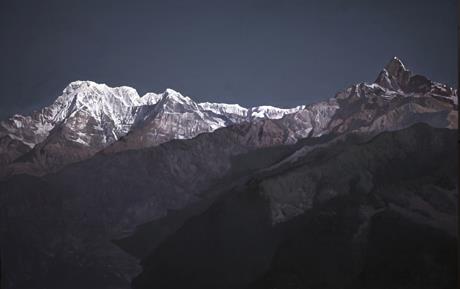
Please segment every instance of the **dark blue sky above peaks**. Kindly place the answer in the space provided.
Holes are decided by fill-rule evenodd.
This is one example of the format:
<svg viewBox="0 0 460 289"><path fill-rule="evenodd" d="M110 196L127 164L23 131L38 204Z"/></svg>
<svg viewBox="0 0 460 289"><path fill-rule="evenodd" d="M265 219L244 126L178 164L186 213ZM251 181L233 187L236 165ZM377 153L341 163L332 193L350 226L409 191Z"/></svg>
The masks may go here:
<svg viewBox="0 0 460 289"><path fill-rule="evenodd" d="M374 80L381 69L394 55L400 57L411 70L452 86L456 85L457 43L456 36L457 18L457 0L390 0L382 1L360 0L324 0L320 1L280 0L177 0L151 1L81 0L77 1L57 0L0 0L0 83L1 87L0 118L16 113L26 113L51 103L69 82L76 80L92 80L114 86L127 85L136 88L141 95L147 91L160 92L170 87L198 101L237 103L246 106L267 104L286 107L309 103L331 97L339 90L353 83Z"/></svg>

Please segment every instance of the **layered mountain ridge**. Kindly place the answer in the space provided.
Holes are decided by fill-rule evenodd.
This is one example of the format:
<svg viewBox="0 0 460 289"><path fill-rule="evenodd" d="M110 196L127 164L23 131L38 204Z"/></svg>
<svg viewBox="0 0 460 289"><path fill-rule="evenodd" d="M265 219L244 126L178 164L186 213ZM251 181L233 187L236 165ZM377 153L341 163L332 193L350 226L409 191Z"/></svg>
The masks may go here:
<svg viewBox="0 0 460 289"><path fill-rule="evenodd" d="M456 284L456 204L457 196L456 130L435 129L423 124L418 124L402 130L383 133L368 140L352 138L317 146L307 154L299 155L287 165L257 172L244 184L232 188L203 212L192 217L145 256L142 263L144 270L133 282L134 288L260 288L269 289L284 288L453 288ZM124 245L130 250L157 239L161 222L146 225Z"/></svg>
<svg viewBox="0 0 460 289"><path fill-rule="evenodd" d="M391 118L407 117L405 110L418 117L431 113L440 114L435 125L453 127L457 125L458 114L455 109L458 103L457 91L445 85L431 81L421 75L413 75L396 56L382 71L373 84L362 83L354 85L340 92L328 101L286 109L269 106L260 106L247 109L237 104L211 103L196 103L192 99L168 88L162 94L148 93L141 97L135 89L126 86L113 88L89 81L76 81L68 85L53 104L29 116L16 115L0 124L0 175L6 176L21 173L40 175L57 171L68 164L89 158L99 152L111 153L154 146L175 139L188 139L205 132L211 132L219 128L246 122L256 122L260 119L277 119L288 118L284 123L292 123L288 126L292 130L289 136L290 143L307 136L311 132L315 135L320 135L334 131L345 132L370 126L368 130L384 129L393 123L395 127L405 121Z"/></svg>
<svg viewBox="0 0 460 289"><path fill-rule="evenodd" d="M129 132L138 136L140 144L130 149L150 146L174 139L189 139L200 133L213 131L218 128L259 118L279 118L302 108L284 109L266 106L247 109L238 105L215 103L196 103L191 99L171 89L166 89L162 94L148 93L140 97L135 89L126 86L111 88L104 84L99 84L89 81L75 81L68 85L53 104L28 116L16 115L9 119L0 123L0 165L5 166L28 153L28 157L20 159L15 169L21 172L40 174L53 171L73 162L85 159L117 141ZM111 148L111 151L123 149Z"/></svg>
<svg viewBox="0 0 460 289"><path fill-rule="evenodd" d="M452 258L437 249L444 247L450 252L454 251L458 188L455 140L458 117L457 90L430 81L414 89L405 84L420 78L407 70L396 57L386 67L374 84L362 83L350 86L328 100L288 110L265 107L246 109L238 105L199 103L172 90L140 97L130 88L112 89L98 84L87 93L89 82L79 82L65 93L71 101L54 108L47 108L50 124L41 116L30 117L31 126L48 125L49 135L27 151L17 151L18 157L6 167L11 175L0 183L0 244L4 251L5 280L9 288L43 288L106 289L135 288L243 288L380 288L372 276L392 280L391 260L414 257L405 253L415 239L426 257L407 264L397 261L408 276L417 276L416 289L424 284L431 289L441 279L447 287L454 282ZM104 106L97 95L102 91L120 105L114 107ZM404 278L383 286L409 288ZM398 224L397 219L408 225L391 234L391 228ZM415 237L406 236L398 246L400 232L413 232ZM23 139L35 134L23 128ZM372 256L383 259L383 263L373 264ZM118 121L110 120L115 113ZM388 245L385 235L392 238Z"/></svg>

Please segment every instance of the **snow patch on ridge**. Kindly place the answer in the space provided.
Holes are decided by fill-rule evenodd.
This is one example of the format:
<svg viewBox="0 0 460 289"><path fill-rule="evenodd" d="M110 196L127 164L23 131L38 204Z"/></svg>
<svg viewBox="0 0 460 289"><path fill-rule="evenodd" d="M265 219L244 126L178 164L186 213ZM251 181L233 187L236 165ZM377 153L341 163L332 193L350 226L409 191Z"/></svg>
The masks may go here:
<svg viewBox="0 0 460 289"><path fill-rule="evenodd" d="M294 108L285 109L283 108L279 108L271 106L268 106L264 105L266 106L261 106L253 107L248 110L248 117L253 118L260 118L279 119L285 116L285 115L297 112L297 111L305 109L305 106L298 106Z"/></svg>

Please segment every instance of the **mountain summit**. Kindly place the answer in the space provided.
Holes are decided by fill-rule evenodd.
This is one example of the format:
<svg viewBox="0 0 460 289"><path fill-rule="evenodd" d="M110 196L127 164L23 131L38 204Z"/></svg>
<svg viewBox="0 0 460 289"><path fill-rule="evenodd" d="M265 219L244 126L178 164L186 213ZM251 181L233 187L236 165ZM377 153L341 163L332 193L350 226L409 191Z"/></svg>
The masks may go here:
<svg viewBox="0 0 460 289"><path fill-rule="evenodd" d="M399 58L394 57L385 67L379 75L375 83L376 83L385 88L393 90L402 90L404 91L408 84L411 76L411 71L407 70L405 66Z"/></svg>
<svg viewBox="0 0 460 289"><path fill-rule="evenodd" d="M435 96L447 99L451 99L456 105L458 99L457 94L457 90L440 83L434 82L422 75L414 74L409 70L406 67L400 59L395 56L384 68L376 79L375 83L386 89L407 94L431 94Z"/></svg>

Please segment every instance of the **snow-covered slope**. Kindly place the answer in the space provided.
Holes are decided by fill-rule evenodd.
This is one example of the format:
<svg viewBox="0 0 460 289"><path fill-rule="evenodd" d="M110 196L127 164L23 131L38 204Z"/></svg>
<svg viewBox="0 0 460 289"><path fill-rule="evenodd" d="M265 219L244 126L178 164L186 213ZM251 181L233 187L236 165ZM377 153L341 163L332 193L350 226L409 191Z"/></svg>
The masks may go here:
<svg viewBox="0 0 460 289"><path fill-rule="evenodd" d="M300 110L305 109L305 105L299 106L292 108L280 108L272 106L267 106L267 105L252 107L248 109L243 107L238 104L212 103L207 102L199 104L202 109L214 112L214 113L224 115L235 118L244 118L247 120L251 120L257 118L279 119L283 117L288 114L294 113Z"/></svg>
<svg viewBox="0 0 460 289"><path fill-rule="evenodd" d="M250 119L259 118L279 119L283 117L288 114L294 113L301 110L305 109L305 105L301 105L303 106L299 106L292 108L287 109L279 108L271 106L260 106L254 107L249 109L247 115Z"/></svg>

